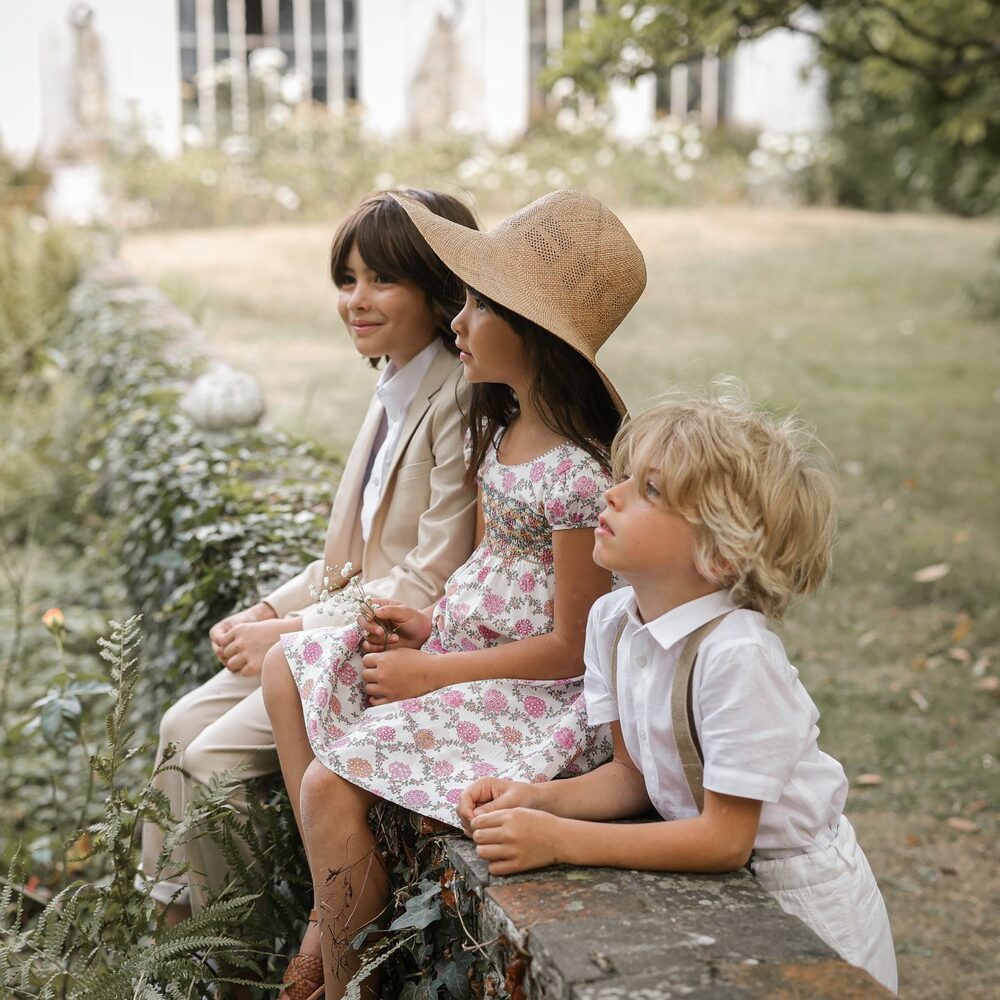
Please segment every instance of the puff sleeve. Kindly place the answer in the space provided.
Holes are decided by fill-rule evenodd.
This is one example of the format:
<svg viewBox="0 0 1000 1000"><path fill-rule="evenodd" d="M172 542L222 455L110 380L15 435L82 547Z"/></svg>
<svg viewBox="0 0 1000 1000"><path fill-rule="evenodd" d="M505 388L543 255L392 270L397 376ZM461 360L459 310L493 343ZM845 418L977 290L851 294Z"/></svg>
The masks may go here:
<svg viewBox="0 0 1000 1000"><path fill-rule="evenodd" d="M605 507L603 493L611 484L611 479L594 458L575 448L567 457L561 458L551 470L543 504L545 518L552 530L583 528L596 528L598 517Z"/></svg>

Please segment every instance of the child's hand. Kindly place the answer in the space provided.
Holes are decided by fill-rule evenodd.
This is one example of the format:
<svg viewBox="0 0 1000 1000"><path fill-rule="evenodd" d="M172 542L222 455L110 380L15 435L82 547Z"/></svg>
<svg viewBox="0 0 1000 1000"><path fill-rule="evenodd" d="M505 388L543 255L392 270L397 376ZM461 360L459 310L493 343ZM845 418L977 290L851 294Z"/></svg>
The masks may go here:
<svg viewBox="0 0 1000 1000"><path fill-rule="evenodd" d="M421 696L442 686L434 670L440 657L408 648L397 649L393 648L386 652L369 653L363 656L363 677L367 692L374 706Z"/></svg>
<svg viewBox="0 0 1000 1000"><path fill-rule="evenodd" d="M423 611L405 606L396 601L373 598L372 602L378 605L376 616L365 610L357 619L358 624L367 631L367 636L362 643L362 650L367 653L406 648L419 649L431 634L431 618Z"/></svg>
<svg viewBox="0 0 1000 1000"><path fill-rule="evenodd" d="M479 857L487 861L490 875L507 875L553 864L560 862L558 847L560 840L559 827L563 820L544 811L516 806L478 815L471 820L472 838L475 843Z"/></svg>
<svg viewBox="0 0 1000 1000"><path fill-rule="evenodd" d="M530 808L537 808L537 787L531 784L494 777L484 777L469 785L462 793L457 807L457 811L466 834L471 836L471 822L475 816L502 809L507 809L522 806Z"/></svg>

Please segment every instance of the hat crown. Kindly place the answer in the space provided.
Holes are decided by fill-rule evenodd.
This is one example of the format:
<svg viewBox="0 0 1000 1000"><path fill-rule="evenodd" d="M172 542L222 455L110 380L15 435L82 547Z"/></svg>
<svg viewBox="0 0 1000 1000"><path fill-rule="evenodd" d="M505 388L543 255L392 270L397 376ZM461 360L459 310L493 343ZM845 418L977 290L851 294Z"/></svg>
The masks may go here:
<svg viewBox="0 0 1000 1000"><path fill-rule="evenodd" d="M534 201L485 234L497 257L507 257L521 270L524 287L499 296L482 291L554 333L551 314L559 315L559 328L576 330L579 340L576 346L593 357L631 308L645 286L646 274L642 254L618 218L598 200L579 191L559 190ZM537 318L538 306L524 308L525 299L543 297L546 319Z"/></svg>

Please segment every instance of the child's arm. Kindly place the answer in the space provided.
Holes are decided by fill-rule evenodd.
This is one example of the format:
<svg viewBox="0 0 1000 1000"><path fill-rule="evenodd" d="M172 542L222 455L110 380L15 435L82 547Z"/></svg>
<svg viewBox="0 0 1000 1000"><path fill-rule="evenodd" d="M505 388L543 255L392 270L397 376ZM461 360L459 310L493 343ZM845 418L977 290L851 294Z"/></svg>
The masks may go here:
<svg viewBox="0 0 1000 1000"><path fill-rule="evenodd" d="M762 802L705 791L705 810L697 818L641 824L606 824L566 818L531 808L500 809L473 817L470 825L479 856L488 861L490 874L505 875L558 863L663 871L720 872L737 869L748 861L756 835ZM571 783L556 781L552 785Z"/></svg>
<svg viewBox="0 0 1000 1000"><path fill-rule="evenodd" d="M364 657L365 679L374 704L418 696L439 688L463 682L494 678L551 679L579 676L583 668L583 647L588 612L596 599L610 590L611 574L593 562L593 529L561 529L552 533L556 584L553 632L481 650L434 655L407 649L368 654Z"/></svg>
<svg viewBox="0 0 1000 1000"><path fill-rule="evenodd" d="M458 807L458 813L467 832L471 834L471 822L474 817L501 810L519 807L542 810L557 816L591 820L607 820L634 817L649 811L652 807L642 774L635 765L624 744L619 723L611 723L614 749L612 760L591 771L576 777L532 784L491 777L480 778L463 792Z"/></svg>

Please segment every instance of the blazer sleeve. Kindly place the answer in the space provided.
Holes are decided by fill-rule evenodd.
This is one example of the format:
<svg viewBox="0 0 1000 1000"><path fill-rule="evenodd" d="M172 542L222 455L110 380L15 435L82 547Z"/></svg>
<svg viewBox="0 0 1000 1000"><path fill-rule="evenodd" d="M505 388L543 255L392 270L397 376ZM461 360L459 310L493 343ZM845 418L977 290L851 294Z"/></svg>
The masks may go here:
<svg viewBox="0 0 1000 1000"><path fill-rule="evenodd" d="M323 557L313 561L295 576L282 584L269 594L261 598L261 601L271 606L279 617L298 617L311 605L315 603L311 593L311 588L321 589L325 569Z"/></svg>
<svg viewBox="0 0 1000 1000"><path fill-rule="evenodd" d="M428 415L433 466L430 476L430 495L427 509L419 515L415 544L401 561L382 577L364 578L364 586L370 595L400 601L414 607L426 607L438 600L451 573L467 560L472 550L475 530L475 488L464 483L466 468L463 450L464 424L461 412L454 399L454 379L448 379L432 401ZM313 606L302 611L303 628L321 627L329 623Z"/></svg>

